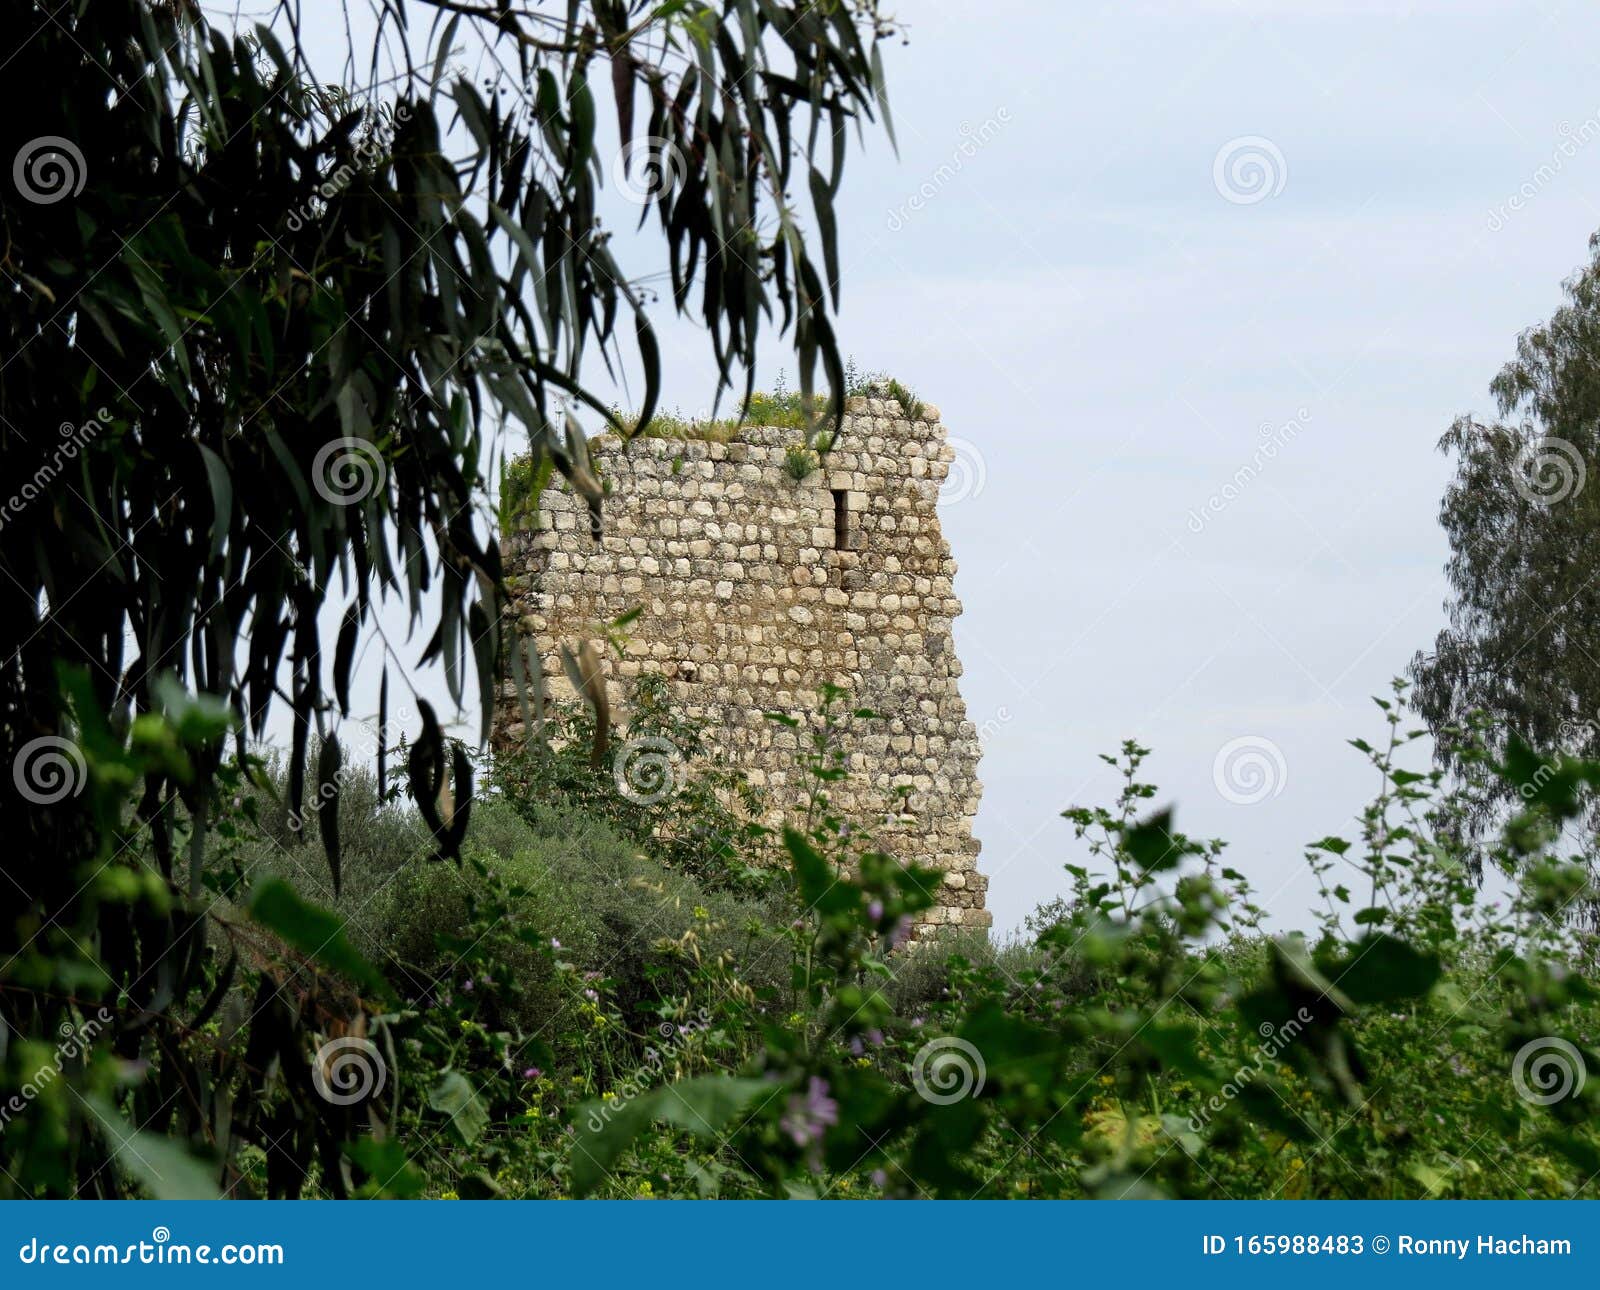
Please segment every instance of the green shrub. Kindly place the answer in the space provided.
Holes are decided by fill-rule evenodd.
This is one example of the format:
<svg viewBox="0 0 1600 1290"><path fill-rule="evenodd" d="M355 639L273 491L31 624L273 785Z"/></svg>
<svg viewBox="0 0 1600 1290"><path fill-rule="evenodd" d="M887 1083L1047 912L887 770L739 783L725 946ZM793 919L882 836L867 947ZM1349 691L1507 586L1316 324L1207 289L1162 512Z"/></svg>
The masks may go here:
<svg viewBox="0 0 1600 1290"><path fill-rule="evenodd" d="M339 811L341 847L341 893L337 900L319 832L313 788L307 787L303 827L297 831L290 827L286 777L281 762L273 757L264 767L268 788L249 788L256 822L228 844L221 857L233 867L243 889L267 874L286 879L304 896L348 918L351 939L365 954L375 954L381 947L375 937L374 911L396 876L413 865L424 863L433 850L431 835L412 807L397 801L379 802L374 772L349 763L341 776ZM312 748L308 761L315 766L318 752Z"/></svg>
<svg viewBox="0 0 1600 1290"><path fill-rule="evenodd" d="M538 827L551 809L571 818L601 821L651 855L662 868L689 874L708 887L757 892L771 885L773 853L759 822L766 812L765 799L707 742L703 723L684 718L671 707L663 678L646 674L635 684L627 730L615 732L605 764L597 770L589 763L594 717L588 708L569 704L553 704L546 717L547 740L499 750L485 775L492 790Z"/></svg>
<svg viewBox="0 0 1600 1290"><path fill-rule="evenodd" d="M514 892L522 920L559 941L560 957L584 972L600 973L608 983L608 997L630 1021L657 1002L663 992L680 987L694 956L728 955L752 985L775 993L786 983L787 959L775 945L774 910L769 904L725 890L708 890L690 876L667 871L608 824L569 809L491 799L475 805L467 849ZM413 983L448 977L450 957L437 942L466 925L470 897L477 884L471 869L439 863L409 866L390 889L378 921L386 957ZM515 961L528 992L523 1013L514 1020L533 1031L561 1012L568 999L539 955L530 948Z"/></svg>
<svg viewBox="0 0 1600 1290"><path fill-rule="evenodd" d="M897 955L889 962L893 976L885 991L897 1014L911 1018L950 998L964 976L970 972L991 973L997 982L1011 981L1019 989L1027 988L1033 981L1048 980L1053 990L1074 994L1090 989L1093 974L1078 956L1044 948L1027 938L998 943L985 931L964 929L931 936Z"/></svg>

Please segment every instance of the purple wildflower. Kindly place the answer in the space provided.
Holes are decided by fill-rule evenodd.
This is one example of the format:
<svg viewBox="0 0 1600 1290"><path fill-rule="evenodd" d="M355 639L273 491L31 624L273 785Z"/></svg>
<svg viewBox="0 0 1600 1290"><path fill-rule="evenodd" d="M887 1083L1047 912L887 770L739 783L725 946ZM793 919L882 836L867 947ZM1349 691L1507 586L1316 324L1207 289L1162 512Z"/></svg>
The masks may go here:
<svg viewBox="0 0 1600 1290"><path fill-rule="evenodd" d="M524 1069L522 1074L524 1079L530 1081L535 1081L542 1077L543 1071L539 1068L535 1066Z"/></svg>
<svg viewBox="0 0 1600 1290"><path fill-rule="evenodd" d="M805 1147L819 1141L827 1127L838 1124L838 1105L829 1095L829 1083L819 1077L811 1076L803 1098L799 1093L790 1096L784 1116L780 1119L780 1126L790 1137L798 1147Z"/></svg>
<svg viewBox="0 0 1600 1290"><path fill-rule="evenodd" d="M884 913L884 906L880 900L874 899L868 905L867 912L870 919L875 922L880 921Z"/></svg>

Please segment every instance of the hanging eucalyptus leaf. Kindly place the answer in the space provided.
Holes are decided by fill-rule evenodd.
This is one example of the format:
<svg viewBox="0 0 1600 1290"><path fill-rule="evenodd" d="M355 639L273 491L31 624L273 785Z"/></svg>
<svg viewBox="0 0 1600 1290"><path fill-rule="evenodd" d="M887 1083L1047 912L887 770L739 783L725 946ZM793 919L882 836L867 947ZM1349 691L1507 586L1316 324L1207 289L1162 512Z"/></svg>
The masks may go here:
<svg viewBox="0 0 1600 1290"><path fill-rule="evenodd" d="M322 743L318 765L317 816L320 835L329 867L334 895L337 900L341 892L341 858L339 828L339 803L342 784L342 754L337 736L330 733Z"/></svg>

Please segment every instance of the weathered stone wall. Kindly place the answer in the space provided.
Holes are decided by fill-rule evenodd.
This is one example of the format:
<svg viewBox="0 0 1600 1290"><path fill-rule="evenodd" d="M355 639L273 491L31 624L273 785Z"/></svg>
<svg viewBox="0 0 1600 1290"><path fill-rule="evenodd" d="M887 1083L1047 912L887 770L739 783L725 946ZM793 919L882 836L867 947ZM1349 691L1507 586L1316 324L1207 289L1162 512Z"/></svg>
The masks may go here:
<svg viewBox="0 0 1600 1290"><path fill-rule="evenodd" d="M785 468L785 450L800 439L792 430L746 427L732 443L603 437L595 441L597 464L610 485L601 541L593 541L585 503L562 485L540 498L537 528L510 538L511 572L518 576L517 612L536 641L553 689L564 686L558 645L597 635L595 628L641 606L622 661L609 657L607 687L616 713L641 671L666 677L676 708L703 721L729 760L769 793L776 813L800 799L807 785L795 759L800 734L762 716L775 709L805 719L816 711L818 685L832 681L885 719L864 724L851 739L851 777L833 796L845 817L879 825L897 807L896 786L911 785L908 817L880 831L884 848L946 872L942 902L926 916L929 924L989 925L972 824L981 791L975 774L980 746L958 690L952 621L961 610L951 585L956 568L935 512L939 489L954 455L935 408L910 421L893 399L852 399L838 443L820 468L800 482ZM521 732L514 699L502 707L502 734Z"/></svg>

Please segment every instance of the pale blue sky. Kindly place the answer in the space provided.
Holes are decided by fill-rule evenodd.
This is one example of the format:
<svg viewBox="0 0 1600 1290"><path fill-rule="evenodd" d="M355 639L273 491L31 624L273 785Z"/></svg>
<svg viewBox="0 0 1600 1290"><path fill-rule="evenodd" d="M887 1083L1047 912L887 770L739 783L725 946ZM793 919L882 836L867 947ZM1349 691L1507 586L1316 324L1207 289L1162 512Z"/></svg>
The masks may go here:
<svg viewBox="0 0 1600 1290"><path fill-rule="evenodd" d="M868 368L888 369L943 411L945 424L981 458L982 485L943 508L966 612L956 625L969 713L986 736L979 832L998 930L1065 886L1061 867L1076 851L1062 808L1110 798L1115 783L1096 757L1131 735L1156 750L1148 766L1187 832L1222 836L1279 923L1297 923L1311 900L1300 844L1349 827L1375 782L1345 739L1382 733L1370 702L1441 626L1445 545L1435 517L1448 466L1433 445L1456 413L1491 410L1485 389L1522 328L1547 316L1600 221L1600 14L1586 5L1287 0L1082 4L900 0L911 43L887 52L900 158L877 136L848 165L842 214L843 346ZM1253 805L1227 801L1212 780L1218 750L1239 738L1268 739L1282 752L1282 790ZM662 319L669 404L701 408L712 393L703 336ZM1227 200L1214 178L1218 152L1245 138L1272 170L1260 201ZM1198 528L1192 518L1252 460L1260 472ZM658 264L624 239L624 264L648 272ZM936 178L975 134L987 140ZM784 361L773 346L764 383Z"/></svg>
<svg viewBox="0 0 1600 1290"><path fill-rule="evenodd" d="M911 37L889 62L901 158L876 142L848 171L844 205L844 345L868 366L888 368L942 409L947 426L982 454L983 488L944 507L966 613L956 626L969 712L986 737L979 832L997 928L1008 928L1063 885L1061 865L1075 850L1063 807L1110 798L1116 786L1097 756L1131 735L1155 750L1148 766L1189 832L1223 837L1279 922L1295 923L1311 901L1300 844L1350 827L1376 780L1345 739L1382 733L1370 702L1441 626L1445 545L1435 517L1448 466L1433 446L1456 413L1489 409L1486 387L1522 328L1546 316L1600 221L1600 14L1546 3L993 3L982 8L925 0L895 6ZM1282 791L1253 804L1226 801L1212 780L1218 750L1247 736L1269 739L1282 752ZM1216 157L1233 139L1264 138L1281 189L1250 204L1225 200L1213 182ZM1248 463L1260 472L1195 532L1191 518ZM1505 204L1527 184L1535 190L1516 212ZM934 191L915 212L906 203L928 182Z"/></svg>

